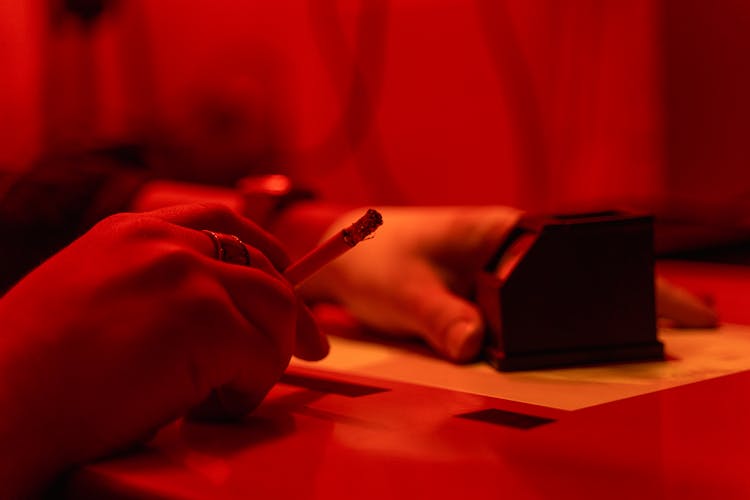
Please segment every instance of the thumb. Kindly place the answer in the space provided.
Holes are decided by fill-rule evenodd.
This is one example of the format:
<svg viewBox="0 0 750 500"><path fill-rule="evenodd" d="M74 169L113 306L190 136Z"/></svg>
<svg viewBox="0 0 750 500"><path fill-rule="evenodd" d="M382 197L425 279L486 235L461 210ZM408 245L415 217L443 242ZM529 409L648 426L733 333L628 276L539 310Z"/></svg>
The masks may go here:
<svg viewBox="0 0 750 500"><path fill-rule="evenodd" d="M413 319L416 333L441 355L454 362L467 362L477 357L481 350L484 338L484 323L481 315L476 306L464 299L452 293L442 285L420 289L414 298L417 305L414 309Z"/></svg>

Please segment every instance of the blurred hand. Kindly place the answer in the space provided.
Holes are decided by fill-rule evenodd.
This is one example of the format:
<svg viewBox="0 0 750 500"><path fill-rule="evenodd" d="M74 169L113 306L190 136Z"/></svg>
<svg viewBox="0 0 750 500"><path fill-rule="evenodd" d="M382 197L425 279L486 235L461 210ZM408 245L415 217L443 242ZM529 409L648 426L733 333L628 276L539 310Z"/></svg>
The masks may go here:
<svg viewBox="0 0 750 500"><path fill-rule="evenodd" d="M665 326L676 328L714 328L718 326L719 319L712 303L701 299L689 291L672 283L657 275L656 282L656 297L657 315Z"/></svg>
<svg viewBox="0 0 750 500"><path fill-rule="evenodd" d="M238 417L253 409L280 377L293 353L308 360L324 358L328 347L307 310L278 271L289 263L284 253L272 238L252 223L223 208L192 205L139 214L124 214L108 218L26 277L0 301L0 395L4 405L0 415L0 441L4 442L0 460L0 485L46 480L63 469L139 442L162 425L190 411L209 416ZM215 260L213 242L200 228L235 235L245 242L251 257L250 267Z"/></svg>
<svg viewBox="0 0 750 500"><path fill-rule="evenodd" d="M302 290L307 296L334 301L343 305L363 324L391 336L421 338L441 355L452 361L463 362L476 358L482 346L485 328L482 317L476 305L469 301L476 273L486 264L520 217L521 212L508 207L446 207L424 208L389 207L380 210L383 215L384 223L374 236L327 266L305 284ZM669 317L675 325L690 327L706 327L716 325L716 316L711 308L684 290L657 279L657 309L659 315ZM364 210L358 209L345 214L330 227L339 230L357 218Z"/></svg>
<svg viewBox="0 0 750 500"><path fill-rule="evenodd" d="M343 305L360 321L366 325L391 336L421 338L445 358L460 362L470 360L478 354L483 340L484 326L478 307L467 299L472 289L475 275L490 258L515 224L521 212L505 207L387 207L379 210L383 216L384 224L373 236L327 266L307 281L301 290L307 295L333 300ZM341 230L362 214L362 208L343 215L332 227Z"/></svg>

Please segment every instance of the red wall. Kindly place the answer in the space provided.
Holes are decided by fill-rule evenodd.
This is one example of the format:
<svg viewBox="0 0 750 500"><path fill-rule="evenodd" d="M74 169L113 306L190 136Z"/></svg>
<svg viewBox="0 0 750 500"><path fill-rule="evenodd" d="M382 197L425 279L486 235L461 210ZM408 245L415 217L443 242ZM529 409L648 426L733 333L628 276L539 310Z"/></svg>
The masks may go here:
<svg viewBox="0 0 750 500"><path fill-rule="evenodd" d="M0 2L0 165L15 169L30 161L37 154L39 147L39 126L40 62L39 57L41 34L41 9L31 2Z"/></svg>
<svg viewBox="0 0 750 500"><path fill-rule="evenodd" d="M699 0L671 0L664 3L663 32L665 55L664 101L667 130L666 145L669 184L673 191L694 198L713 200L723 203L742 200L750 201L750 3L742 0L723 0L719 2L706 2Z"/></svg>
<svg viewBox="0 0 750 500"><path fill-rule="evenodd" d="M291 170L329 197L362 202L425 203L507 203L548 210L597 200L658 195L665 192L745 194L748 158L748 40L750 8L740 0L707 3L696 0L605 2L590 0L427 1L417 0L235 2L231 0L130 0L105 17L92 34L93 90L85 93L64 69L77 64L72 26L43 37L41 2L5 2L0 9L0 44L4 89L0 98L0 163L22 165L42 146L76 134L74 111L89 106L92 126L100 138L113 139L148 134L182 145L184 171L200 170L198 177L229 178L253 168Z"/></svg>
<svg viewBox="0 0 750 500"><path fill-rule="evenodd" d="M185 103L201 92L209 93L223 86L249 85L259 93L256 103L245 102L240 105L281 117L277 137L284 151L284 161L333 197L369 197L378 201L420 203L509 203L548 209L576 200L647 194L661 185L661 110L659 100L658 12L649 1L630 2L624 8L595 1L559 2L439 2L307 2L291 0L247 6L226 0L212 3L213 8L176 9L170 15L170 2L161 2L151 17L162 27L155 33L160 80L166 89L159 100L174 116L189 111Z"/></svg>

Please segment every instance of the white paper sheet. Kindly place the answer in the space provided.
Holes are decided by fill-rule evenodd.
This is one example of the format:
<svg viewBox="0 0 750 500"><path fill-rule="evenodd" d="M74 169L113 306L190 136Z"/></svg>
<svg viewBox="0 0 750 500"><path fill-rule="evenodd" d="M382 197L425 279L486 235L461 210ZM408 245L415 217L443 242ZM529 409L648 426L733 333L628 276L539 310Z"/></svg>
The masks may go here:
<svg viewBox="0 0 750 500"><path fill-rule="evenodd" d="M436 358L397 347L335 337L331 337L331 353L324 361L312 363L294 359L291 366L300 366L459 391L567 410L578 409L750 369L750 326L725 325L715 330L662 330L659 337L665 344L668 359L663 361L505 373L497 371L485 363L459 366Z"/></svg>

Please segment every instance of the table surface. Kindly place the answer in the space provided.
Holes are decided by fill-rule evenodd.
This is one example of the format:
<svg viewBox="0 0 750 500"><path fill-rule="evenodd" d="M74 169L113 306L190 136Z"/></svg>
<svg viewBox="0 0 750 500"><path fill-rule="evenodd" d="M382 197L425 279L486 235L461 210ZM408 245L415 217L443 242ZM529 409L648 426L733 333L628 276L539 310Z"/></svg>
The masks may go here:
<svg viewBox="0 0 750 500"><path fill-rule="evenodd" d="M335 338L332 358L322 364L294 363L260 408L238 425L215 425L178 421L163 430L142 452L86 466L71 478L69 493L76 498L425 498L473 494L494 498L750 498L750 432L746 429L750 408L750 326L724 325L717 331L660 332L669 358L665 361L506 374L493 371L483 364L455 367L419 351ZM744 296L750 281L750 268L668 262L659 264L660 273L693 289L713 293L724 320L750 324L750 300Z"/></svg>

